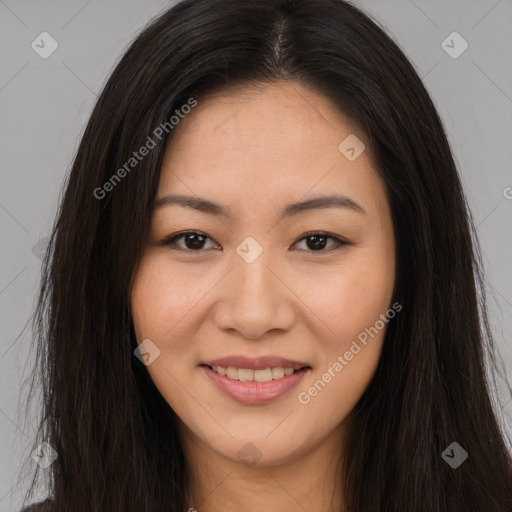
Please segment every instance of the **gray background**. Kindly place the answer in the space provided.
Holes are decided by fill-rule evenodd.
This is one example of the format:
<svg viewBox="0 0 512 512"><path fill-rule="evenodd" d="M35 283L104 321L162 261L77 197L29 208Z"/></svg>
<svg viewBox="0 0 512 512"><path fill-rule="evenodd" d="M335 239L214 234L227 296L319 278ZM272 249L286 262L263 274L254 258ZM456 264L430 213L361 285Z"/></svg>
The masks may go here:
<svg viewBox="0 0 512 512"><path fill-rule="evenodd" d="M0 323L2 327L0 353L0 511L19 511L21 488L14 487L22 458L30 456L30 447L34 434L34 421L23 422L18 403L21 384L30 369L30 329L23 330L33 310L41 263L38 255L53 222L60 188L97 95L127 45L149 20L174 4L162 0L56 1L0 0L0 31L2 62L0 71L1 151L0 226ZM423 0L367 0L359 3L387 29L412 61L433 98L447 130L477 226L485 260L492 326L510 378L512 363L512 276L511 272L512 166L512 0ZM58 42L58 49L47 59L41 58L30 45L45 30ZM470 46L457 58L452 58L441 45L454 30L460 33ZM448 38L446 45L453 46L451 53L462 48L460 40ZM505 400L502 414L511 412L512 404Z"/></svg>

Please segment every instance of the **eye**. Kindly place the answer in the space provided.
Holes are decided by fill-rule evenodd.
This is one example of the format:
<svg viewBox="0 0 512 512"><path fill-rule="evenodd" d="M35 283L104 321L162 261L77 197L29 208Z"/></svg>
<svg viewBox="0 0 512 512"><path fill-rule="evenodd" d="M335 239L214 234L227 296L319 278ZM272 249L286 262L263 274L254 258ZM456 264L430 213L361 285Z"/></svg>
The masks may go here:
<svg viewBox="0 0 512 512"><path fill-rule="evenodd" d="M182 250L192 252L202 252L201 250L205 248L205 240L212 240L206 235L197 231L190 230L185 232L179 233L171 236L163 240L159 245L170 246L179 246L171 249ZM329 252L341 246L350 244L349 243L334 235L324 232L311 232L300 238L298 243L304 240L306 241L307 249L313 252ZM328 239L332 241L335 246L327 250L322 250L326 247ZM177 241L182 241L183 245L178 244Z"/></svg>
<svg viewBox="0 0 512 512"><path fill-rule="evenodd" d="M299 240L299 242L305 239L307 248L314 252L329 252L344 245L348 245L348 242L345 241L338 237L325 232L309 232ZM334 246L327 250L323 250L327 244L327 242L329 239L333 242Z"/></svg>
<svg viewBox="0 0 512 512"><path fill-rule="evenodd" d="M185 246L186 247L180 246L177 250L193 251L198 252L205 247L205 240L210 239L206 235L200 232L196 231L187 231L180 233L176 234L163 240L160 245L171 246L176 246L178 240L182 240Z"/></svg>

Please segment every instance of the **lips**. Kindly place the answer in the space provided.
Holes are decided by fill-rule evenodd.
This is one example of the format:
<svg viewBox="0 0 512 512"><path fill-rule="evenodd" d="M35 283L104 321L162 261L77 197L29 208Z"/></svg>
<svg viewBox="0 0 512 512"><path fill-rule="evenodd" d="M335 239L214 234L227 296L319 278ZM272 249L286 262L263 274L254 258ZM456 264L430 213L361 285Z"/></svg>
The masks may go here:
<svg viewBox="0 0 512 512"><path fill-rule="evenodd" d="M216 389L229 398L244 405L255 405L267 403L282 397L290 392L305 375L309 374L311 367L305 363L280 357L268 356L256 358L249 358L245 356L231 356L207 361L200 365L205 374L213 384ZM271 368L274 374L271 381L268 375L260 381L256 377L257 373L267 374ZM239 381L235 372L243 372L243 377L239 375ZM251 375L246 379L247 374L254 373L254 381Z"/></svg>

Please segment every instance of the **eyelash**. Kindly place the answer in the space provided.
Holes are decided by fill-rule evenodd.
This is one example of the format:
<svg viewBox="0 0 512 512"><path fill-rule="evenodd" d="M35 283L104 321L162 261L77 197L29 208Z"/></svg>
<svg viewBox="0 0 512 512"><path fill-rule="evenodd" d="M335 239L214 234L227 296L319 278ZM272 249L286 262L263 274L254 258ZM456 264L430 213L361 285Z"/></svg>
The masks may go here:
<svg viewBox="0 0 512 512"><path fill-rule="evenodd" d="M199 231L189 230L172 235L161 241L159 245L164 246L169 246L172 250L176 250L191 253L199 253L205 252L205 249L199 249L195 250L186 248L180 248L172 247L178 239L183 239L188 235L193 234L211 240L207 235ZM339 237L323 231L318 231L314 232L309 232L303 235L296 243L313 236L317 236L331 239L335 241L336 245L335 247L327 250L322 249L317 251L311 250L306 250L307 252L314 253L321 253L330 252L338 249L346 245L350 245L350 243L344 240Z"/></svg>

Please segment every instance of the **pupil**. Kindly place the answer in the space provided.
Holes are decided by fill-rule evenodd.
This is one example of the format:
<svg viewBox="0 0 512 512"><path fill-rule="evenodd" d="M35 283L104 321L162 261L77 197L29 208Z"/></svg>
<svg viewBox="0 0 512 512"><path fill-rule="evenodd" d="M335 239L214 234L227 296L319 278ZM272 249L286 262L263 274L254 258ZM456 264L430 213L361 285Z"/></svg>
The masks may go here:
<svg viewBox="0 0 512 512"><path fill-rule="evenodd" d="M191 233L186 238L187 248L190 244L191 245L193 246L188 248L201 248L204 242L204 240L199 240L199 241L196 239L200 239L204 238L202 236L197 234ZM191 244L188 243L191 242Z"/></svg>
<svg viewBox="0 0 512 512"><path fill-rule="evenodd" d="M321 244L315 243L313 243L311 248L316 248L316 249L325 247L325 244L326 236L320 235L313 235L309 237L308 238L309 241L313 240L317 240L318 241L320 239L324 241L319 243Z"/></svg>

